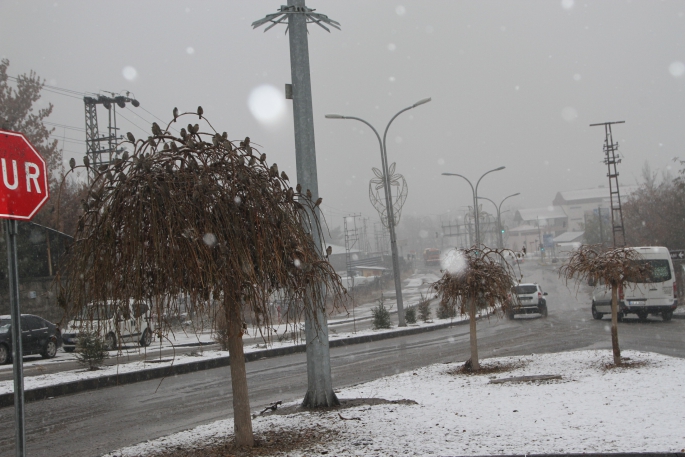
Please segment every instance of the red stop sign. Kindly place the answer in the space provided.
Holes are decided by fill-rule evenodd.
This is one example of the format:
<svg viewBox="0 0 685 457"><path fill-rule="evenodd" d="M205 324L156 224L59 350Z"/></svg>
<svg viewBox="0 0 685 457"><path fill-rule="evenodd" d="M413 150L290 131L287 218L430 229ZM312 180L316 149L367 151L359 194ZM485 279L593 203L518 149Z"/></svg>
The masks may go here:
<svg viewBox="0 0 685 457"><path fill-rule="evenodd" d="M0 130L0 218L7 219L30 220L47 201L49 197L49 191L47 167L45 161L22 133L4 130Z"/></svg>

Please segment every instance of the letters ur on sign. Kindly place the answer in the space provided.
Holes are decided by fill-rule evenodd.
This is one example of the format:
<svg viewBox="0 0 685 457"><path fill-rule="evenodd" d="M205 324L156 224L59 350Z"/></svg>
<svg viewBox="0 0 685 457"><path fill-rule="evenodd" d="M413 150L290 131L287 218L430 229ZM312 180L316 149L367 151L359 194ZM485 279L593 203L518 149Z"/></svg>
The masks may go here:
<svg viewBox="0 0 685 457"><path fill-rule="evenodd" d="M49 197L49 190L47 169L45 161L30 143L22 133L0 130L0 218L23 220L30 220L47 201Z"/></svg>

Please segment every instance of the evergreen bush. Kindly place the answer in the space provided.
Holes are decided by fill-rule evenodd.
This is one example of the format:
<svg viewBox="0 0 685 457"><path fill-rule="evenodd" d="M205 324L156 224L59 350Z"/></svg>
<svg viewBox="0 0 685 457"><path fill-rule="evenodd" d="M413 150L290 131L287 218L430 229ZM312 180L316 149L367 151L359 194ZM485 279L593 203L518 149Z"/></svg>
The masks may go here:
<svg viewBox="0 0 685 457"><path fill-rule="evenodd" d="M83 332L79 334L75 355L79 364L88 367L88 371L94 371L99 369L107 358L109 358L109 353L106 345L104 341L97 332Z"/></svg>
<svg viewBox="0 0 685 457"><path fill-rule="evenodd" d="M406 309L405 314L405 321L409 324L415 324L416 322L416 308L417 307L413 306Z"/></svg>
<svg viewBox="0 0 685 457"><path fill-rule="evenodd" d="M384 306L384 300L382 295L378 300L378 306L372 308L373 324L373 329L388 329L392 327L389 310Z"/></svg>
<svg viewBox="0 0 685 457"><path fill-rule="evenodd" d="M439 319L445 319L452 318L456 317L456 306L452 303L446 304L441 301L437 310L436 314Z"/></svg>
<svg viewBox="0 0 685 457"><path fill-rule="evenodd" d="M421 294L421 299L417 306L418 310L418 318L425 322L431 320L430 299Z"/></svg>

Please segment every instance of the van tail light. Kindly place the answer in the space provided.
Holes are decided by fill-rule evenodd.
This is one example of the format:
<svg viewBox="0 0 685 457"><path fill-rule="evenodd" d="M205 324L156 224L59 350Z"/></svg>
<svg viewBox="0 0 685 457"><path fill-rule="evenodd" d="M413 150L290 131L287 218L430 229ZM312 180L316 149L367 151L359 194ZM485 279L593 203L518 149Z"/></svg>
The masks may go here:
<svg viewBox="0 0 685 457"><path fill-rule="evenodd" d="M676 298L677 298L677 284L675 280L673 283L673 297Z"/></svg>
<svg viewBox="0 0 685 457"><path fill-rule="evenodd" d="M624 294L623 285L619 285L618 291L619 299L622 300L624 299Z"/></svg>
<svg viewBox="0 0 685 457"><path fill-rule="evenodd" d="M540 292L537 293L538 296L538 300L541 300L542 298L542 293Z"/></svg>

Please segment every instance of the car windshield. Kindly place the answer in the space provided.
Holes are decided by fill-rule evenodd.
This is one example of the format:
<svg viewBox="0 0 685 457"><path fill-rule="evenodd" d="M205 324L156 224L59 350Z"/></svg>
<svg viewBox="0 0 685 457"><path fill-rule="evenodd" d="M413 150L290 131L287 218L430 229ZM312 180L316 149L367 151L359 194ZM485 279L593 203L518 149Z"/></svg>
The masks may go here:
<svg viewBox="0 0 685 457"><path fill-rule="evenodd" d="M536 293L537 289L538 288L534 285L519 285L514 288L514 290L517 295L526 294L532 294Z"/></svg>
<svg viewBox="0 0 685 457"><path fill-rule="evenodd" d="M10 330L11 324L11 320L9 319L0 319L0 333L8 333Z"/></svg>

